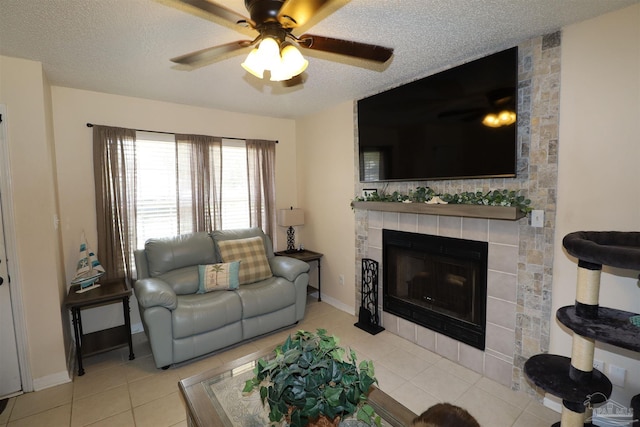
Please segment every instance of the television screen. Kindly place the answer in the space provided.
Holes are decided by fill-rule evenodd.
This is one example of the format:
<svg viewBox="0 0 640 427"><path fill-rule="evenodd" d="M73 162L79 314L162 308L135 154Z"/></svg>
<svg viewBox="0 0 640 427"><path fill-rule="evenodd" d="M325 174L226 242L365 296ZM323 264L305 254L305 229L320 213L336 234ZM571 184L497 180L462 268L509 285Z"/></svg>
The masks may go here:
<svg viewBox="0 0 640 427"><path fill-rule="evenodd" d="M516 176L517 124L516 118L517 70L517 46L358 101L358 121L360 180L364 182L381 181L456 179L499 177L512 177Z"/></svg>

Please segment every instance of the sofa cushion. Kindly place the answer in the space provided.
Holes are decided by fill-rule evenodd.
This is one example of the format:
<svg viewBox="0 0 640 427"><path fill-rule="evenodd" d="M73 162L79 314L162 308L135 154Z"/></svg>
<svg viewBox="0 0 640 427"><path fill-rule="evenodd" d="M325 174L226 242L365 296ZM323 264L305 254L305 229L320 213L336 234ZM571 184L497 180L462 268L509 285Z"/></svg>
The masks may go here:
<svg viewBox="0 0 640 427"><path fill-rule="evenodd" d="M199 277L199 284L197 293L205 293L217 290L230 290L237 289L239 285L239 261L235 261L228 263L222 263L203 265L198 265Z"/></svg>
<svg viewBox="0 0 640 427"><path fill-rule="evenodd" d="M242 307L239 295L235 292L219 291L216 291L204 294L183 295L178 298L177 308L172 311L172 319L173 339L177 339L191 336L214 330L241 320L242 316ZM171 334L171 330L166 332Z"/></svg>
<svg viewBox="0 0 640 427"><path fill-rule="evenodd" d="M263 241L261 237L250 237L252 238L221 241L217 242L221 256L224 262L240 261L239 280L240 285L252 283L271 277L272 273L270 267L265 251Z"/></svg>
<svg viewBox="0 0 640 427"><path fill-rule="evenodd" d="M198 271L198 267L194 265L177 269L161 274L155 277L168 283L177 295L194 294L198 289L199 278Z"/></svg>
<svg viewBox="0 0 640 427"><path fill-rule="evenodd" d="M258 227L254 227L250 228L219 230L214 230L211 234L216 244L222 241L242 239L253 237L262 237L267 258L272 258L274 255L273 246L269 237L265 235L262 229Z"/></svg>
<svg viewBox="0 0 640 427"><path fill-rule="evenodd" d="M156 277L169 271L189 266L196 266L200 264L213 264L221 261L216 256L214 243L209 233L203 232L194 233L167 238L148 239L145 245L145 249L150 277Z"/></svg>
<svg viewBox="0 0 640 427"><path fill-rule="evenodd" d="M243 319L246 319L267 314L295 304L296 300L296 290L294 284L282 278L274 277L255 283L242 286L234 292L240 296L242 304Z"/></svg>

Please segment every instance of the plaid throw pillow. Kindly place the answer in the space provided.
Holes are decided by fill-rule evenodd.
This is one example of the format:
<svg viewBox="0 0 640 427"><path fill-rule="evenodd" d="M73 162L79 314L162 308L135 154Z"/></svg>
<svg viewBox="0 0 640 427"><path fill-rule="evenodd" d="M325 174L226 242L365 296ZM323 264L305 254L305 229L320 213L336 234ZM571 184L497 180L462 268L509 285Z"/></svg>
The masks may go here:
<svg viewBox="0 0 640 427"><path fill-rule="evenodd" d="M250 238L221 241L218 242L220 254L224 262L240 261L239 280L240 285L256 282L273 276L266 255L263 242L260 236Z"/></svg>
<svg viewBox="0 0 640 427"><path fill-rule="evenodd" d="M203 265L199 265L199 285L197 293L200 294L217 290L230 290L237 289L239 285L239 266L240 262L236 261L237 262Z"/></svg>

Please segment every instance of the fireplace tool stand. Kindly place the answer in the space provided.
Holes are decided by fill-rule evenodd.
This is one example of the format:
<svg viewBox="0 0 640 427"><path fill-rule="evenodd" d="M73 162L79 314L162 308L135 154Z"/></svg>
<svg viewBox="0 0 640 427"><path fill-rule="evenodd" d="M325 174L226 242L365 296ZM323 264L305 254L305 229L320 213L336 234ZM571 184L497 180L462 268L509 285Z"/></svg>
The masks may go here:
<svg viewBox="0 0 640 427"><path fill-rule="evenodd" d="M362 259L362 264L361 303L359 313L358 322L353 325L373 335L378 334L386 329L380 325L380 321L378 301L378 262L370 259Z"/></svg>

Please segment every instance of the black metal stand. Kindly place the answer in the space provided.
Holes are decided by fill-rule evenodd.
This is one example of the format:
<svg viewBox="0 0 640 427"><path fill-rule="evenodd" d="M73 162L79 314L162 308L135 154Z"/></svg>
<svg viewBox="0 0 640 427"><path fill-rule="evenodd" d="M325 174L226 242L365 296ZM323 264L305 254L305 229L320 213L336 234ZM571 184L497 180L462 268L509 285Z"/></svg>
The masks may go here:
<svg viewBox="0 0 640 427"><path fill-rule="evenodd" d="M373 335L378 333L384 331L385 327L380 326L380 320L378 308L378 262L370 259L362 259L361 305L359 311L359 315L358 322L353 325Z"/></svg>

